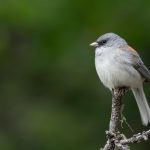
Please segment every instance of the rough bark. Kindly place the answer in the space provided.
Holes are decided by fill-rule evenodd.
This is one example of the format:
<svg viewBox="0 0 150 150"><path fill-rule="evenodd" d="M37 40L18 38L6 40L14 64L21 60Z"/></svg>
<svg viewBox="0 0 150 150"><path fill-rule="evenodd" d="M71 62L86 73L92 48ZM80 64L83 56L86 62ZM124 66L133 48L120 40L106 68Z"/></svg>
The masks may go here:
<svg viewBox="0 0 150 150"><path fill-rule="evenodd" d="M130 88L126 88L122 87L123 88L116 88L112 90L112 109L110 121L109 126L109 130L107 131L106 132L107 141L103 149L102 147L101 150L114 150L115 148L119 150L130 150L129 144L138 143L143 141L147 141L150 136L150 130L139 133L127 139L125 137L123 133L122 135L119 131L120 123L121 118L120 118L122 111L121 113L122 103L122 98L124 95L129 89Z"/></svg>

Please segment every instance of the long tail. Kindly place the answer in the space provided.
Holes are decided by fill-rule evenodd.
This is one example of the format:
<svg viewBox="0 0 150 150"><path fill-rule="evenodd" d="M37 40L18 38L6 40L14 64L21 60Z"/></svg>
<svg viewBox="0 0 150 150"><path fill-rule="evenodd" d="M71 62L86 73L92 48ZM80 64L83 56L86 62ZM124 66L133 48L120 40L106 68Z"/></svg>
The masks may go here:
<svg viewBox="0 0 150 150"><path fill-rule="evenodd" d="M146 125L150 122L150 109L145 95L143 89L143 87L139 87L141 88L136 88L132 89L132 91L135 97L138 107L140 112L141 118L143 125L147 126Z"/></svg>

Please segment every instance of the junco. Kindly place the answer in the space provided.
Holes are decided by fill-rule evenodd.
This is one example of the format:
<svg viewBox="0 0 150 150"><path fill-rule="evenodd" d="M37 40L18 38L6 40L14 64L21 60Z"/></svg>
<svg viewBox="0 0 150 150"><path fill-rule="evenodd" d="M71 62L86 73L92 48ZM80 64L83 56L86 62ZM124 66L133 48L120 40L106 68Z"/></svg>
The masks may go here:
<svg viewBox="0 0 150 150"><path fill-rule="evenodd" d="M89 45L95 48L95 64L97 73L100 79L105 86L111 90L114 88L121 87L130 87L135 97L140 112L141 118L143 125L147 125L150 121L150 109L143 90L143 82L147 82L150 81L150 73L142 61L139 55L133 48L129 46L125 40L119 36L113 33L106 33L98 38L95 43L94 42Z"/></svg>

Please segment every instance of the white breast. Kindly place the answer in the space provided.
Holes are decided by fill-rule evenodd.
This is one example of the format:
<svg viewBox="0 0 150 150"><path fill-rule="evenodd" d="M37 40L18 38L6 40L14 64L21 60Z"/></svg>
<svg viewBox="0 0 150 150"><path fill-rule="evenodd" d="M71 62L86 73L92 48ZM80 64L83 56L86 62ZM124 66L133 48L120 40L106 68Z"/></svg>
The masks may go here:
<svg viewBox="0 0 150 150"><path fill-rule="evenodd" d="M108 48L106 49L97 49L95 55L95 62L96 70L100 79L104 85L110 89L111 90L112 88L125 86L132 87L138 87L142 84L142 80L140 74L131 66L124 63L117 62L115 57L118 52L116 51L118 50L113 51L115 50Z"/></svg>

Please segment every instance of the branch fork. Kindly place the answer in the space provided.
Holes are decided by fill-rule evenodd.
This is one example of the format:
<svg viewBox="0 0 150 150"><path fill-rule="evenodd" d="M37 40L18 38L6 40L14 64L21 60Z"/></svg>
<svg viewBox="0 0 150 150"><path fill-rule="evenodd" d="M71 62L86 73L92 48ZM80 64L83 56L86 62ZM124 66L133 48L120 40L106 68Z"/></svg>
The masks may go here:
<svg viewBox="0 0 150 150"><path fill-rule="evenodd" d="M122 98L125 94L127 92L130 90L128 87L119 87L121 88L116 88L112 90L112 109L110 121L109 126L109 131L106 131L106 135L107 141L103 149L102 147L100 150L114 150L115 148L119 150L130 150L129 144L138 143L143 141L147 141L150 136L150 130L146 131L144 131L141 133L139 133L127 139L126 139L125 135L120 133L119 130L120 122L122 107Z"/></svg>

